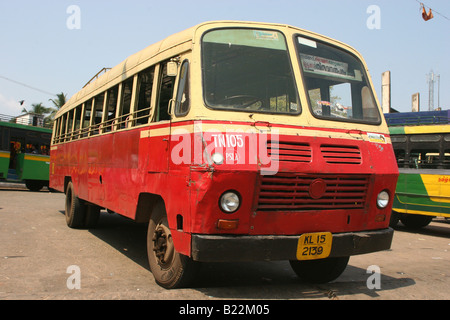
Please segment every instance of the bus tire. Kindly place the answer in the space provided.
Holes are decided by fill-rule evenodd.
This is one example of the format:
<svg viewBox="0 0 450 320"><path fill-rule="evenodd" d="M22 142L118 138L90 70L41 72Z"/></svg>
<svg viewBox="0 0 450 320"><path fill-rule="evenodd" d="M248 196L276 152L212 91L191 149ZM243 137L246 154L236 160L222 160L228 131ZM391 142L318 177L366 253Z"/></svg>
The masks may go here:
<svg viewBox="0 0 450 320"><path fill-rule="evenodd" d="M434 217L432 216L421 215L409 214L404 214L400 219L400 220L407 228L414 229L419 229L428 226L431 222Z"/></svg>
<svg viewBox="0 0 450 320"><path fill-rule="evenodd" d="M25 180L25 184L27 188L31 191L36 192L40 191L44 186L44 184L42 181L36 180Z"/></svg>
<svg viewBox="0 0 450 320"><path fill-rule="evenodd" d="M169 289L184 287L189 285L195 277L199 264L188 257L181 254L176 251L173 243L170 230L168 226L168 222L164 203L160 202L155 206L148 226L147 243L147 251L150 268L157 284L164 288Z"/></svg>
<svg viewBox="0 0 450 320"><path fill-rule="evenodd" d="M291 260L290 264L292 268L297 275L303 282L310 283L321 284L330 282L336 279L343 273L347 266L350 257L334 257L324 259L303 261Z"/></svg>
<svg viewBox="0 0 450 320"><path fill-rule="evenodd" d="M396 227L397 227L398 223L400 220L400 218L401 214L397 212L393 211L392 211L391 215L390 222L389 226L393 228Z"/></svg>
<svg viewBox="0 0 450 320"><path fill-rule="evenodd" d="M99 206L95 205L86 205L86 209L85 216L84 225L83 227L87 229L94 228L96 227L100 216L100 212L101 208Z"/></svg>
<svg viewBox="0 0 450 320"><path fill-rule="evenodd" d="M77 229L79 228L83 228L85 220L86 212L86 206L83 201L78 198L75 193L72 182L69 182L66 189L65 213L66 222L69 227Z"/></svg>

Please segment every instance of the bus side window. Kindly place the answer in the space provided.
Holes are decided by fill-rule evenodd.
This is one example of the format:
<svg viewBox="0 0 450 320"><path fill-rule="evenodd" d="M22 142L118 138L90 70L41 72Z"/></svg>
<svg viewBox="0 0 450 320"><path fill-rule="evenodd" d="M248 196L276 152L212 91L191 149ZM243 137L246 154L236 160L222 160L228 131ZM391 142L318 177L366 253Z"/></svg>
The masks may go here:
<svg viewBox="0 0 450 320"><path fill-rule="evenodd" d="M92 104L92 99L89 100L84 103L85 107L82 127L83 135L81 136L86 137L87 137L89 133L90 129L90 124Z"/></svg>
<svg viewBox="0 0 450 320"><path fill-rule="evenodd" d="M445 149L444 152L443 157L444 161L443 166L444 169L450 169L450 149Z"/></svg>
<svg viewBox="0 0 450 320"><path fill-rule="evenodd" d="M82 105L80 105L76 107L75 112L75 124L73 132L73 138L75 139L79 139L80 137L81 127Z"/></svg>
<svg viewBox="0 0 450 320"><path fill-rule="evenodd" d="M119 129L123 129L128 127L128 125L130 118L131 103L132 97L133 87L134 77L132 77L123 82L122 87L122 97L120 114L121 116L119 122Z"/></svg>
<svg viewBox="0 0 450 320"><path fill-rule="evenodd" d="M102 93L94 98L94 104L93 125L93 135L99 134L100 130L100 125L102 121L103 116L104 98L104 93Z"/></svg>
<svg viewBox="0 0 450 320"><path fill-rule="evenodd" d="M61 137L60 141L63 142L65 141L66 137L66 125L67 113L62 116L61 127Z"/></svg>
<svg viewBox="0 0 450 320"><path fill-rule="evenodd" d="M114 129L116 112L117 105L118 93L119 86L118 85L113 88L109 90L108 91L107 95L106 110L105 119L106 121L104 125L104 131L102 132L109 132L113 130Z"/></svg>
<svg viewBox="0 0 450 320"><path fill-rule="evenodd" d="M136 125L140 125L148 123L151 107L151 101L153 82L155 70L155 66L153 66L139 73L138 80L138 92L137 96L138 100L137 109L137 113L135 117L136 121Z"/></svg>
<svg viewBox="0 0 450 320"><path fill-rule="evenodd" d="M54 129L53 127L54 136L53 143L55 144L59 142L59 135L60 123L60 119L62 118L56 118L54 122Z"/></svg>
<svg viewBox="0 0 450 320"><path fill-rule="evenodd" d="M66 114L63 114L60 118L59 125L58 123L59 129L58 141L59 143L64 142L65 134L65 120Z"/></svg>
<svg viewBox="0 0 450 320"><path fill-rule="evenodd" d="M165 62L162 67L162 71L160 77L160 84L158 102L158 106L155 121L157 122L166 120L170 120L170 116L168 111L169 103L173 96L175 77L169 76L167 74L167 62Z"/></svg>
<svg viewBox="0 0 450 320"><path fill-rule="evenodd" d="M68 118L66 136L66 141L68 141L72 140L72 134L73 124L74 114L74 110L72 110L68 112Z"/></svg>
<svg viewBox="0 0 450 320"><path fill-rule="evenodd" d="M190 96L189 73L189 61L185 60L181 67L177 94L176 98L175 115L178 116L184 116L188 113L190 104Z"/></svg>

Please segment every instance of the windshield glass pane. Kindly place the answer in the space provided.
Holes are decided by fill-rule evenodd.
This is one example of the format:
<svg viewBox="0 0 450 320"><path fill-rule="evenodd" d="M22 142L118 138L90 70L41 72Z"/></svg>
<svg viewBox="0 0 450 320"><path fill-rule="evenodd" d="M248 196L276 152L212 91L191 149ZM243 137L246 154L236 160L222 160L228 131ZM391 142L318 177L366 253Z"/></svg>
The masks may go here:
<svg viewBox="0 0 450 320"><path fill-rule="evenodd" d="M300 108L291 65L284 36L279 32L264 30L240 29L220 29L206 33L202 40L203 73L204 95L206 104L212 108L251 112L295 114L300 113Z"/></svg>
<svg viewBox="0 0 450 320"><path fill-rule="evenodd" d="M381 120L379 112L362 63L354 56L344 51L334 47L302 37L297 37L297 44L304 76L305 85L313 115L319 118L325 118L331 120L361 122L379 124Z"/></svg>

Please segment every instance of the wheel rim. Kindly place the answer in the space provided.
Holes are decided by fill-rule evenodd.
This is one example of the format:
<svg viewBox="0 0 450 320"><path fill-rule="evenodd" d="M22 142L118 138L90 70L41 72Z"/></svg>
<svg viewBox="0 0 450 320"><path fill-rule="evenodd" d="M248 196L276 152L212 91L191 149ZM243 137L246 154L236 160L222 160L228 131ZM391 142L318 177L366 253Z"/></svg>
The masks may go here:
<svg viewBox="0 0 450 320"><path fill-rule="evenodd" d="M153 251L155 255L157 263L163 268L167 268L171 266L174 256L174 247L171 234L169 229L164 225L160 223L155 229L154 235L152 240L153 242Z"/></svg>

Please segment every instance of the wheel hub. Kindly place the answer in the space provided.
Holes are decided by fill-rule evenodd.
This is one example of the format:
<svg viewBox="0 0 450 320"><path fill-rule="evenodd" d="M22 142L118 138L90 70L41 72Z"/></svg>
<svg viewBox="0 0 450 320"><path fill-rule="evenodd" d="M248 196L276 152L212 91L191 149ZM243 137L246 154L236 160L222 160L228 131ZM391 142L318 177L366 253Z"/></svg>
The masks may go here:
<svg viewBox="0 0 450 320"><path fill-rule="evenodd" d="M153 250L157 259L159 264L164 265L170 263L172 259L173 255L174 248L170 230L163 225L159 224L156 229L152 240L154 245Z"/></svg>

